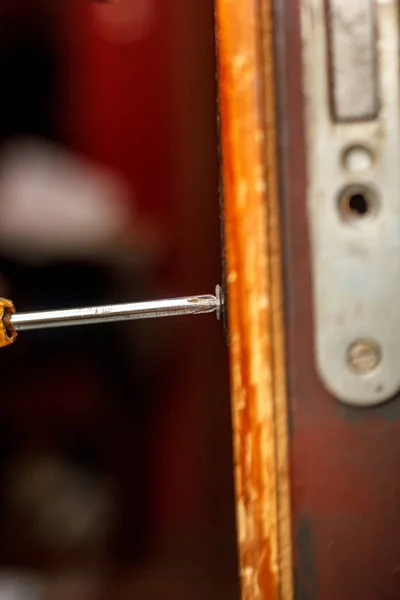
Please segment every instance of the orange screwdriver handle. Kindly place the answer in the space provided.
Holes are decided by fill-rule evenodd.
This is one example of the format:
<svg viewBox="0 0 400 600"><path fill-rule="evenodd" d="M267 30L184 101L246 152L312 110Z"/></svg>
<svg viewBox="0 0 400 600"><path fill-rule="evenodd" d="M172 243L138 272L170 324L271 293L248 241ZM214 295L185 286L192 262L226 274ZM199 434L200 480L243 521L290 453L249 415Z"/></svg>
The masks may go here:
<svg viewBox="0 0 400 600"><path fill-rule="evenodd" d="M12 326L10 320L10 316L15 313L15 309L13 303L9 300L0 298L0 348L7 346L13 343L17 337L17 333Z"/></svg>

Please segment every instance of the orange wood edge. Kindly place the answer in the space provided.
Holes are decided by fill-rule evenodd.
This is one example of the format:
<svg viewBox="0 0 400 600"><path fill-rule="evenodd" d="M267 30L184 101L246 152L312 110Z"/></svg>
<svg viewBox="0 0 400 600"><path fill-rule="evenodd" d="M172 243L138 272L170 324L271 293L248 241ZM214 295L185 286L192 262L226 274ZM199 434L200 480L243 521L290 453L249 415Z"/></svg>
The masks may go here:
<svg viewBox="0 0 400 600"><path fill-rule="evenodd" d="M271 0L258 3L247 0L217 0L216 5L220 90L228 284L232 402L234 433L236 495L242 593L243 600L290 600L293 596L291 546L286 383L284 344L283 306L276 144L276 110L275 103Z"/></svg>

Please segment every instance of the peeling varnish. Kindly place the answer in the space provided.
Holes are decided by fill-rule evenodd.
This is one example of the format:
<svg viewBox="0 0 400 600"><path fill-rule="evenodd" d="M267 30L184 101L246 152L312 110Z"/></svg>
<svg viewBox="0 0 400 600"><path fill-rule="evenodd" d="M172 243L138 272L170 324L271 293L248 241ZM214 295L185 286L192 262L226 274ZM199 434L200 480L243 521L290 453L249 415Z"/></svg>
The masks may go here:
<svg viewBox="0 0 400 600"><path fill-rule="evenodd" d="M265 89L264 93L265 103L264 113L266 129L270 131L269 142L265 144L269 193L269 249L271 285L271 334L274 350L274 389L275 411L276 467L278 482L277 488L279 565L280 571L280 597L284 600L293 599L292 560L292 539L290 493L288 413L287 401L284 320L284 304L282 278L282 262L281 231L279 203L277 152L277 125L275 99L275 75L272 9L272 0L261 0L262 45Z"/></svg>
<svg viewBox="0 0 400 600"><path fill-rule="evenodd" d="M245 0L217 0L217 16L220 68L220 89L222 120L222 141L224 161L224 194L226 209L226 237L228 268L228 293L230 318L232 403L233 408L238 531L243 600L288 600L292 598L286 403L284 349L276 153L275 109L273 95L274 81L273 72L270 0L265 0L263 5ZM267 90L263 99L259 95L263 86ZM260 33L260 22L264 24L262 40ZM261 61L261 49L265 57Z"/></svg>

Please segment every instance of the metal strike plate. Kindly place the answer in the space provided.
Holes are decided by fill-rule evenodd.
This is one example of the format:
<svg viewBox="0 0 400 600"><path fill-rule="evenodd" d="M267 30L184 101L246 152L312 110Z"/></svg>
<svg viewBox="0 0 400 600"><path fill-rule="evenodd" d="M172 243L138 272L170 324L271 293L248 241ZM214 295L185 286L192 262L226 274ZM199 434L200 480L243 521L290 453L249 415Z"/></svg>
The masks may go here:
<svg viewBox="0 0 400 600"><path fill-rule="evenodd" d="M400 388L400 125L398 0L302 0L301 6L304 77L306 152L308 175L307 195L313 282L315 349L317 367L323 383L338 400L355 406L372 406L390 399Z"/></svg>

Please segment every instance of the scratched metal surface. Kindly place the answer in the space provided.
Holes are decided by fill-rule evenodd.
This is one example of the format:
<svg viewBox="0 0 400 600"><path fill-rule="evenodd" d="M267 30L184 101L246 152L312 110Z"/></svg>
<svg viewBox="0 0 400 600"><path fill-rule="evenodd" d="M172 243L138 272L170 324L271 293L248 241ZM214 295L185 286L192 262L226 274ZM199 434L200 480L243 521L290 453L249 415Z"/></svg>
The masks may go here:
<svg viewBox="0 0 400 600"><path fill-rule="evenodd" d="M378 408L364 409L344 408L323 390L314 368L312 342L312 308L310 290L310 266L306 217L304 136L303 125L303 100L301 90L301 62L298 0L275 0L276 36L278 55L280 126L280 148L283 165L281 180L283 191L283 224L285 247L285 284L290 424L291 468L295 589L295 600L353 600L357 598L368 600L386 600L400 597L400 397Z"/></svg>

